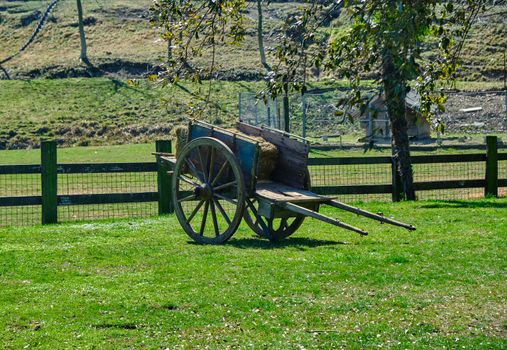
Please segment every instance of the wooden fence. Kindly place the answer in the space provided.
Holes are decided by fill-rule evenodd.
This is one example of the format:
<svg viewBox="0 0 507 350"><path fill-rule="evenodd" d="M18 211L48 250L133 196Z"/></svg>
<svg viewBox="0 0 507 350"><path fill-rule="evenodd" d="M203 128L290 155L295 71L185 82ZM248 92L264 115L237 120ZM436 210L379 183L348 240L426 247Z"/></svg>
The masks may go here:
<svg viewBox="0 0 507 350"><path fill-rule="evenodd" d="M173 213L173 205L171 201L171 179L164 164L155 162L134 163L58 164L56 142L43 142L41 146L41 165L0 165L0 177L4 175L13 176L33 174L41 177L34 182L40 181L35 191L38 195L3 196L0 190L0 226L18 224L18 222L11 223L1 215L1 208L37 206L43 224L58 223L58 207L98 205L106 206L112 204L158 202L158 214ZM322 177L320 182L311 187L313 192L328 195L347 195L390 194L393 201L399 201L402 197L402 189L396 163L392 157L379 157L309 158L309 166L312 179ZM507 153L498 153L496 137L487 137L487 153L430 155L412 156L412 161L415 166L419 164L441 164L446 169L457 163L473 163L479 165L471 178L446 180L433 177L431 181L419 181L414 184L416 191L475 188L484 190L485 196L498 196L500 187L507 187L507 172L499 179L499 161L507 161ZM76 193L58 194L58 176L78 174L102 174L110 176L119 174L156 173L156 191L123 191L115 193ZM374 184L343 184L328 174L347 166L358 166L355 172L360 172L368 165L371 169L390 168L390 174L383 173L383 179ZM157 141L156 152L171 152L171 141ZM154 185L155 177L147 181L144 177L140 182L150 182L148 187ZM385 179L390 177L390 183L385 183ZM312 171L312 169L322 169L326 171ZM84 180L77 178L78 182Z"/></svg>
<svg viewBox="0 0 507 350"><path fill-rule="evenodd" d="M486 153L463 154L427 155L411 156L412 164L432 164L469 163L478 162L485 163L485 171L482 179L437 180L433 181L415 182L414 187L416 191L420 191L450 189L484 188L484 196L498 196L498 187L507 187L507 178L499 180L498 161L507 160L507 153L498 153L497 138L493 136L486 137L487 149ZM328 195L373 194L392 194L392 201L399 201L402 197L402 189L401 180L397 169L398 165L394 157L382 156L384 157L360 157L338 158L310 158L308 166L333 166L387 164L391 166L391 184L382 184L323 186L312 186L312 191L319 194Z"/></svg>
<svg viewBox="0 0 507 350"><path fill-rule="evenodd" d="M57 164L57 144L52 141L41 142L41 165L0 165L0 175L17 175L40 174L41 188L41 195L0 197L0 207L14 207L41 206L41 220L42 224L58 223L58 207L64 206L116 204L121 203L133 203L158 202L158 211L159 215L173 212L173 206L171 200L171 177L166 173L170 170L162 163L152 162L130 163L113 163ZM82 194L58 195L58 175L65 174L103 174L126 173L157 173L157 192L116 193ZM156 152L171 152L171 141L156 141Z"/></svg>

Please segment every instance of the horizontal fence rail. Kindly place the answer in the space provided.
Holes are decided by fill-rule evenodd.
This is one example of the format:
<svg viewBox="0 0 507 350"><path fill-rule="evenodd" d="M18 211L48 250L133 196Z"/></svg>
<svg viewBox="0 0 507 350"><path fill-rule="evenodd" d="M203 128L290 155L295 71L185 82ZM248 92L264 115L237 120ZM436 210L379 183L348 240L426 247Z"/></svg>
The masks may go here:
<svg viewBox="0 0 507 350"><path fill-rule="evenodd" d="M171 174L166 164L160 162L114 163L58 164L56 157L56 143L43 141L41 152L41 165L0 165L0 226L39 223L54 223L62 221L116 217L148 216L173 212L171 198ZM499 196L507 195L507 153L498 153L495 138L488 138L486 153L427 155L411 156L414 172L414 186L419 199L449 199L478 198L487 195ZM403 195L395 158L386 156L359 157L332 157L309 158L308 163L312 184L312 191L319 194L342 197L346 200L400 200ZM170 141L159 141L156 145L156 152L171 152Z"/></svg>
<svg viewBox="0 0 507 350"><path fill-rule="evenodd" d="M47 224L62 221L103 218L142 216L151 216L172 212L170 187L171 179L164 165L158 162L120 163L83 163L58 164L56 157L57 148L55 142L41 142L41 165L0 165L0 226L39 223ZM172 147L170 141L157 141L155 151L170 152Z"/></svg>

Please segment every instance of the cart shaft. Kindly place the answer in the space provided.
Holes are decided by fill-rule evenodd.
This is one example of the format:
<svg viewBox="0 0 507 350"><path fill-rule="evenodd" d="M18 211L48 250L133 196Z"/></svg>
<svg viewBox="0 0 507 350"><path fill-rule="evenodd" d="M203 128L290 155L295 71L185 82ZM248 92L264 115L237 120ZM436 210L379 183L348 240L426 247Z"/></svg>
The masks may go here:
<svg viewBox="0 0 507 350"><path fill-rule="evenodd" d="M279 206L295 213L314 218L327 223L353 231L362 235L368 235L368 232L361 229L342 222L336 219L328 217L317 212L300 206L289 202L280 202L275 204Z"/></svg>
<svg viewBox="0 0 507 350"><path fill-rule="evenodd" d="M407 224L388 218L384 216L369 212L356 207L351 206L344 203L333 200L323 203L333 207L351 212L365 217L396 226L402 227L412 231L417 229L414 226Z"/></svg>

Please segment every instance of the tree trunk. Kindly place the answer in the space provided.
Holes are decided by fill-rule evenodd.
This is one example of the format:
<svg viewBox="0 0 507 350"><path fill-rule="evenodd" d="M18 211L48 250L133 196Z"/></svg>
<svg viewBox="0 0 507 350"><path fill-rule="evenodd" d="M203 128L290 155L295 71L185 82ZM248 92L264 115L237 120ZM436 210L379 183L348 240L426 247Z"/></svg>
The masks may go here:
<svg viewBox="0 0 507 350"><path fill-rule="evenodd" d="M407 200L415 200L416 198L413 182L413 172L410 157L407 121L405 115L405 105L406 83L400 75L394 62L392 53L388 48L383 52L382 63L382 77L385 94L386 105L391 125L392 140L391 138L393 155L397 161L404 193Z"/></svg>
<svg viewBox="0 0 507 350"><path fill-rule="evenodd" d="M258 44L260 56L261 63L268 72L272 70L271 69L267 62L265 54L264 42L263 31L263 19L262 4L262 0L257 0L258 19L257 26L257 30Z"/></svg>
<svg viewBox="0 0 507 350"><path fill-rule="evenodd" d="M77 0L78 22L80 37L81 47L80 60L84 63L88 65L90 65L89 58L88 60L87 53L87 46L84 28L83 19L83 11L82 7L81 0Z"/></svg>

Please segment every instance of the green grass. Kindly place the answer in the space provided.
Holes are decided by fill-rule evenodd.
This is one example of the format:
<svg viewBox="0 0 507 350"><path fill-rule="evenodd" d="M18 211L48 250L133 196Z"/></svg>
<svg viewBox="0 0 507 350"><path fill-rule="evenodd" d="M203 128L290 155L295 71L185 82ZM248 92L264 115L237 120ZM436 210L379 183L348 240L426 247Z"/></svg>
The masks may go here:
<svg viewBox="0 0 507 350"><path fill-rule="evenodd" d="M100 163L123 162L152 162L156 159L152 154L155 150L155 143L149 143L147 144L132 144L109 146L68 147L58 149L58 163ZM16 150L0 151L0 165L19 164L40 164L40 149L33 149L31 150Z"/></svg>
<svg viewBox="0 0 507 350"><path fill-rule="evenodd" d="M398 349L447 348L498 349L507 347L507 284L505 280L507 245L507 222L505 216L507 199L463 202L372 203L360 206L415 224L419 229L413 233L333 211L346 221L369 230L371 235L365 238L309 219L292 238L277 245L255 238L244 224L225 246L202 246L191 243L173 216L153 219L0 229L0 341L4 349L35 348L47 349L62 348L258 348L288 349L389 347Z"/></svg>

